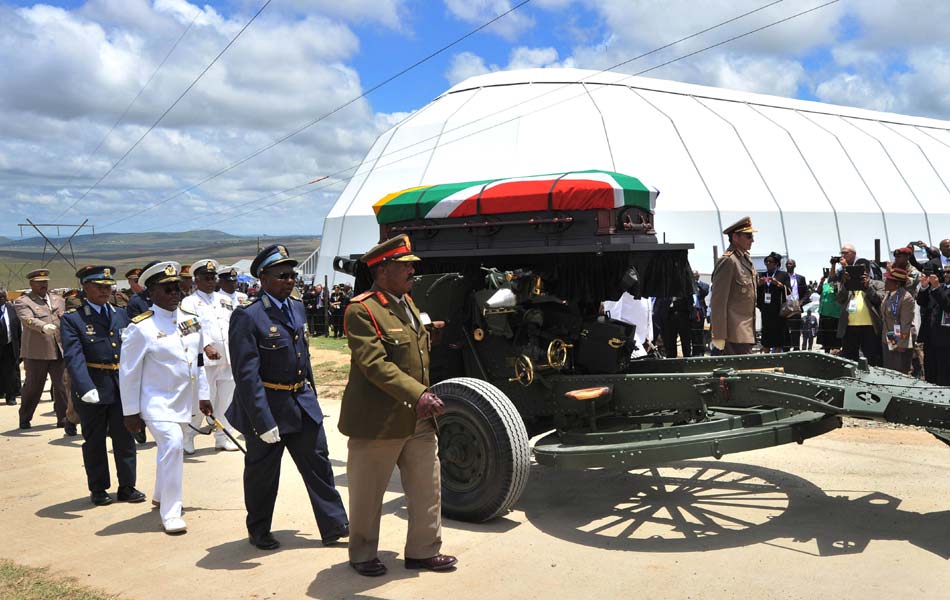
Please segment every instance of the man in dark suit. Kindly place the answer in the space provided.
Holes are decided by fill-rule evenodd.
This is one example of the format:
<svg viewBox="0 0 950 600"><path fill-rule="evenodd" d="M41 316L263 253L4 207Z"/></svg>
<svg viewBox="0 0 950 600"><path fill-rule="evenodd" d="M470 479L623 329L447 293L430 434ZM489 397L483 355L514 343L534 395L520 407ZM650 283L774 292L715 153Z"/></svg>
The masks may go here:
<svg viewBox="0 0 950 600"><path fill-rule="evenodd" d="M926 382L936 384L938 367L934 360L937 355L935 342L937 342L935 332L939 334L939 330L934 329L933 320L934 303L929 292L922 298L918 297L917 303L920 307L921 324L918 333L918 341L924 345L924 370ZM931 275L935 275L939 281L942 277L944 265L950 266L950 238L940 241L938 254L923 264L920 269L922 272L920 280L921 284Z"/></svg>
<svg viewBox="0 0 950 600"><path fill-rule="evenodd" d="M303 478L323 543L327 545L349 535L349 524L340 496L336 489L323 424L323 415L317 398L305 332L306 313L302 303L290 297L295 281L294 267L298 262L290 258L284 245L272 245L262 251L251 264L251 274L261 280L262 290L258 299L249 305L236 308L230 320L229 346L236 391L226 415L231 424L247 438L244 475L244 493L247 516L246 522L250 543L261 549L272 550L280 545L270 532L278 489L280 465L284 449L288 449Z"/></svg>
<svg viewBox="0 0 950 600"><path fill-rule="evenodd" d="M694 284L695 288L692 300L691 321L690 320L691 334L692 356L703 356L706 352L708 345L705 339L705 324L708 311L707 299L710 288L709 284L700 280L700 276L698 271L693 271Z"/></svg>
<svg viewBox="0 0 950 600"><path fill-rule="evenodd" d="M786 270L776 274L776 279L785 285L788 290L788 298L798 301L800 307L809 302L808 284L804 277L795 273L796 261L790 258L786 262ZM801 350L802 319L802 315L801 312L786 318L790 340L790 350Z"/></svg>
<svg viewBox="0 0 950 600"><path fill-rule="evenodd" d="M20 391L20 374L19 370L21 326L14 307L12 303L8 302L7 293L5 289L0 288L0 387L7 405L16 405L16 397Z"/></svg>
<svg viewBox="0 0 950 600"><path fill-rule="evenodd" d="M930 323L929 334L925 347L925 357L927 361L925 368L927 381L942 386L950 386L950 265L935 273L921 279L920 289L917 300L921 306L928 306Z"/></svg>
<svg viewBox="0 0 950 600"><path fill-rule="evenodd" d="M119 357L122 331L131 323L124 308L110 305L115 268L108 266L87 266L76 272L86 296L80 308L67 311L61 322L64 357L71 381L71 391L82 426L83 443L82 448L84 465L92 503L98 506L110 505L114 499L105 491L111 487L106 440L107 435L111 439L119 486L117 493L119 501L136 503L145 501L145 495L136 489L136 450L132 435L125 427L119 389Z"/></svg>

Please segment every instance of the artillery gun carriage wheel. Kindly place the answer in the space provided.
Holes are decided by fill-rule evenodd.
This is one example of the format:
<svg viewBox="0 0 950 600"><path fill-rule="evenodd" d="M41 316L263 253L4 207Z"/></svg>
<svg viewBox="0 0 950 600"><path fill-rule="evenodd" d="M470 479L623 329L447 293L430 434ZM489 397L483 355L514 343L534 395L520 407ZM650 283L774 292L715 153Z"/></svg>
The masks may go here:
<svg viewBox="0 0 950 600"><path fill-rule="evenodd" d="M461 377L449 379L436 384L431 389L445 402L445 412L438 418L443 512L447 517L470 522L484 522L508 511L520 497L528 481L530 465L530 450L527 432L519 413L506 395L493 385L482 380Z"/></svg>

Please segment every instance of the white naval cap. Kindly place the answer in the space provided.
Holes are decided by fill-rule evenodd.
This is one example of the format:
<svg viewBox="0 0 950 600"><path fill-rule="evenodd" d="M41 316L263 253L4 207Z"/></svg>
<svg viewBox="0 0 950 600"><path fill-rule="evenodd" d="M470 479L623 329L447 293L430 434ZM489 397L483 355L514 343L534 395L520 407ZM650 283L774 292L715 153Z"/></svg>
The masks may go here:
<svg viewBox="0 0 950 600"><path fill-rule="evenodd" d="M140 276L140 281L143 281L146 286L157 283L164 283L180 280L180 263L172 261L159 262L142 272Z"/></svg>
<svg viewBox="0 0 950 600"><path fill-rule="evenodd" d="M193 263L190 267L190 272L194 277L203 272L208 272L217 274L219 267L219 263L213 259L203 259Z"/></svg>

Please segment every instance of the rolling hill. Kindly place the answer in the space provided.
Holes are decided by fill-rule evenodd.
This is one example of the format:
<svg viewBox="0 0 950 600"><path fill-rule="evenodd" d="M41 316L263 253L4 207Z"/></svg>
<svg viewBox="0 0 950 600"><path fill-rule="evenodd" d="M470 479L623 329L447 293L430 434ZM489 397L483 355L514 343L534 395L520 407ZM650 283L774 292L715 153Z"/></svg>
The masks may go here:
<svg viewBox="0 0 950 600"><path fill-rule="evenodd" d="M77 267L94 263L114 265L120 274L134 267L140 267L152 260L174 260L187 264L205 258L213 258L224 264L229 264L244 258L253 258L257 253L258 237L237 236L218 231L208 230L170 233L114 233L78 236L71 241ZM12 289L20 289L28 286L24 275L34 269L43 267L56 252L47 246L44 257L44 240L40 237L29 238L0 240L0 285ZM307 258L320 244L320 236L300 236L276 237L260 237L261 247L278 242L286 245L291 255L300 260ZM52 288L75 286L74 270L62 257L57 256L45 266L50 269ZM62 253L72 258L68 247ZM64 240L52 240L61 245Z"/></svg>

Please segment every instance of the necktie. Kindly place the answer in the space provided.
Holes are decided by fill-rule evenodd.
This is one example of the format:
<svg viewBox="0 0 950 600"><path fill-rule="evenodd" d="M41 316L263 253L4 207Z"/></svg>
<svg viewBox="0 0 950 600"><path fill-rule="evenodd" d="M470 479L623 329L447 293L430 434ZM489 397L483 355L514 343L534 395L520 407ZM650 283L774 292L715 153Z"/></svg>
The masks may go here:
<svg viewBox="0 0 950 600"><path fill-rule="evenodd" d="M406 300L402 298L401 303L411 325L412 325L413 329L417 329L416 323L412 312Z"/></svg>
<svg viewBox="0 0 950 600"><path fill-rule="evenodd" d="M284 302L281 307L282 312L283 312L287 319L288 323L292 326L294 325L290 310L289 311L289 306L287 302Z"/></svg>
<svg viewBox="0 0 950 600"><path fill-rule="evenodd" d="M7 331L6 314L6 310L4 306L0 306L0 346L6 345L9 340Z"/></svg>

